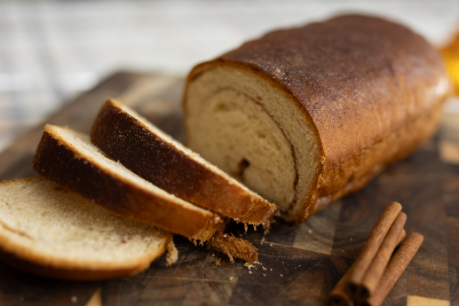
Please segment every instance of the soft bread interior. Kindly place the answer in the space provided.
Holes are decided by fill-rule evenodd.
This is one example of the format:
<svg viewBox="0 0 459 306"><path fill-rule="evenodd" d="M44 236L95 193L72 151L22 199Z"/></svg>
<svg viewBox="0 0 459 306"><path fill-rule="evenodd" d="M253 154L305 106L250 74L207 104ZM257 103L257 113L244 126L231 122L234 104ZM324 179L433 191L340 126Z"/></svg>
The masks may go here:
<svg viewBox="0 0 459 306"><path fill-rule="evenodd" d="M5 181L0 184L0 246L25 259L60 268L102 269L128 269L142 264L146 268L151 261L163 253L166 245L170 238L169 234L150 225L117 216L75 193L65 190L57 185L40 177L34 178Z"/></svg>
<svg viewBox="0 0 459 306"><path fill-rule="evenodd" d="M291 96L253 70L228 64L200 65L192 74L187 88L185 105L187 137L187 143L190 148L267 199L277 204L287 220L295 221L303 214L316 184L321 160L320 142L315 129Z"/></svg>

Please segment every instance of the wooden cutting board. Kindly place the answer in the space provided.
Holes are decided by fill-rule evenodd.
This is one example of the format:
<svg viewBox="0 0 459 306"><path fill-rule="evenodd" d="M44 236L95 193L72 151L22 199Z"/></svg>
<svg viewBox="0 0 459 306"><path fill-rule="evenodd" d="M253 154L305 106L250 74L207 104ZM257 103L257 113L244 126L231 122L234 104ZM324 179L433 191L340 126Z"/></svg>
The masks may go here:
<svg viewBox="0 0 459 306"><path fill-rule="evenodd" d="M322 305L333 287L356 257L376 220L386 205L392 201L400 201L408 217L406 228L408 233L416 231L425 235L424 244L383 305L459 305L459 116L447 115L437 136L410 157L390 167L360 192L344 198L318 213L300 226L290 226L280 222L274 225L269 234L251 229L243 236L259 248L259 265L249 270L239 261L232 263L222 254L192 244L186 239L176 236L175 240L179 253L179 260L174 266L166 267L164 257L157 261L146 271L136 276L108 281L82 282L51 280L23 273L0 263L0 305L255 305ZM107 97L116 98L135 109L181 142L184 138L182 113L180 108L183 80L179 78L131 73L117 73L92 90L84 94L47 119L46 123L65 125L87 133L98 110ZM32 176L31 161L42 132L44 123L18 139L0 155L0 180ZM243 233L243 228L235 226L231 231ZM221 258L221 267L214 263Z"/></svg>

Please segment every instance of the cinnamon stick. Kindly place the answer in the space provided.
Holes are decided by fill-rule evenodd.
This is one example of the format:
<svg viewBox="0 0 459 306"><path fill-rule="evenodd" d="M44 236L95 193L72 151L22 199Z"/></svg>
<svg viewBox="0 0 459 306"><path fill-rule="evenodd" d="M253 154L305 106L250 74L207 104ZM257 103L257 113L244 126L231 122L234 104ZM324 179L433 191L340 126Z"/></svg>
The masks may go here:
<svg viewBox="0 0 459 306"><path fill-rule="evenodd" d="M353 300L360 301L365 301L374 293L379 281L381 278L394 250L398 243L402 234L405 223L407 218L405 213L401 212L400 213L390 228L386 236L382 242L363 278L360 283L352 283L352 286L357 289L351 297Z"/></svg>
<svg viewBox="0 0 459 306"><path fill-rule="evenodd" d="M345 290L346 285L347 285L349 280L349 276L352 272L351 270L355 266L351 266L351 267L336 285L329 295L329 304L332 306L353 306L354 304L353 300L349 297ZM405 230L403 229L397 241L397 245L405 238L406 234Z"/></svg>
<svg viewBox="0 0 459 306"><path fill-rule="evenodd" d="M406 236L406 231L403 229L401 234L398 240L397 245L399 245Z"/></svg>
<svg viewBox="0 0 459 306"><path fill-rule="evenodd" d="M362 281L365 274L388 231L401 211L402 207L400 203L394 202L390 202L387 206L377 221L356 260L351 268L348 272L349 273L347 285L344 287L349 296L360 296L359 288L354 285L356 284L360 284Z"/></svg>
<svg viewBox="0 0 459 306"><path fill-rule="evenodd" d="M418 233L410 233L390 261L379 282L375 291L367 301L362 305L369 306L379 306L385 298L402 274L416 253L423 241L424 237Z"/></svg>
<svg viewBox="0 0 459 306"><path fill-rule="evenodd" d="M354 304L353 302L345 291L345 285L346 287L348 281L348 277L347 277L349 273L346 273L339 281L331 292L329 296L329 305L334 306L353 306Z"/></svg>

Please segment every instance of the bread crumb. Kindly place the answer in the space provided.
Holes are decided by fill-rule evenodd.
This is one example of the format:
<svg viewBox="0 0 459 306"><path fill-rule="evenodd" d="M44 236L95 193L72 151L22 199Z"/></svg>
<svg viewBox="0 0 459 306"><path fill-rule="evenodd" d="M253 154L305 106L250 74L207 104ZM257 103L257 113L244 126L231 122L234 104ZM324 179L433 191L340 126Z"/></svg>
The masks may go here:
<svg viewBox="0 0 459 306"><path fill-rule="evenodd" d="M178 258L178 251L173 241L173 239L171 239L167 245L167 250L166 265L169 266L175 263L177 263L176 262Z"/></svg>
<svg viewBox="0 0 459 306"><path fill-rule="evenodd" d="M215 263L216 266L221 266L221 258L220 258L216 260Z"/></svg>
<svg viewBox="0 0 459 306"><path fill-rule="evenodd" d="M79 300L78 299L76 296L72 296L71 298L71 302L74 303L75 303Z"/></svg>
<svg viewBox="0 0 459 306"><path fill-rule="evenodd" d="M312 230L310 228L308 231L309 234L312 234Z"/></svg>
<svg viewBox="0 0 459 306"><path fill-rule="evenodd" d="M284 277L282 276L284 275L280 274L281 277Z"/></svg>
<svg viewBox="0 0 459 306"><path fill-rule="evenodd" d="M244 265L244 267L246 267L250 270L252 268L257 269L252 263L246 262Z"/></svg>
<svg viewBox="0 0 459 306"><path fill-rule="evenodd" d="M249 274L252 274L252 271L249 271Z"/></svg>
<svg viewBox="0 0 459 306"><path fill-rule="evenodd" d="M271 247L274 245L272 244L268 245Z"/></svg>
<svg viewBox="0 0 459 306"><path fill-rule="evenodd" d="M257 253L258 249L254 247L251 243L246 240L225 234L219 231L207 242L208 249L212 248L217 251L220 251L226 254L229 258L231 262L234 262L233 256L244 260L248 262L252 262L258 260L258 255Z"/></svg>
<svg viewBox="0 0 459 306"><path fill-rule="evenodd" d="M267 268L266 269L263 265L262 268L264 271L268 269Z"/></svg>
<svg viewBox="0 0 459 306"><path fill-rule="evenodd" d="M232 276L228 279L231 281L232 281L236 278Z"/></svg>
<svg viewBox="0 0 459 306"><path fill-rule="evenodd" d="M272 268L269 270L272 271Z"/></svg>

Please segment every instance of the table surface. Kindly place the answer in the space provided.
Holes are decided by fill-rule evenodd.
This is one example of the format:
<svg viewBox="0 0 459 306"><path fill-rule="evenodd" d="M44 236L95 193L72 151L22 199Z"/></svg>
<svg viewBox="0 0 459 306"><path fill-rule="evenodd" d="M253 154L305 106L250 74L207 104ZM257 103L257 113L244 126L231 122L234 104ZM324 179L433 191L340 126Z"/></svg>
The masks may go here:
<svg viewBox="0 0 459 306"><path fill-rule="evenodd" d="M164 256L152 264L148 270L135 276L107 281L82 282L62 281L42 278L18 271L0 262L0 305L241 305L322 305L333 287L356 257L376 220L386 205L392 201L399 201L408 217L406 228L407 232L419 232L426 237L423 245L383 305L459 305L459 116L450 114L445 116L442 127L435 137L410 157L390 167L359 192L344 198L318 213L299 226L290 226L279 221L267 235L252 229L243 236L259 248L259 264L250 270L243 266L243 261L230 262L225 255L195 246L186 239L176 236L175 240L179 253L178 263L170 267L166 266ZM98 110L107 97L117 98L133 108L179 140L183 141L183 116L180 108L183 80L179 78L130 73L117 73L104 81L95 88L79 97L47 119L46 123L65 125L87 133ZM31 161L43 129L44 122L21 137L0 154L0 179L8 179L35 175L31 168ZM243 228L234 225L231 231L243 233ZM221 266L214 265L221 258Z"/></svg>

